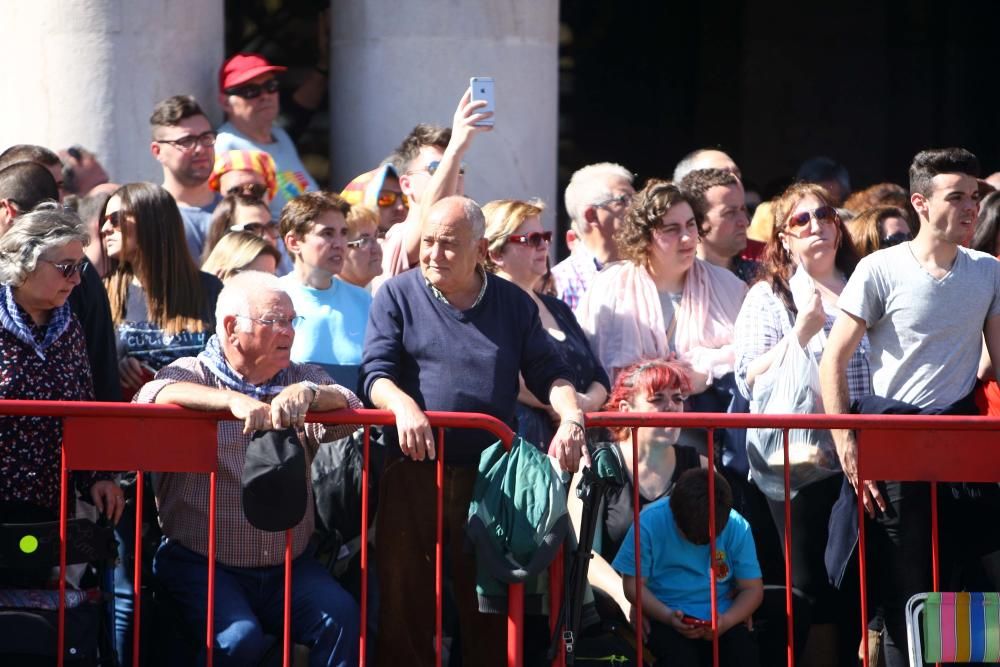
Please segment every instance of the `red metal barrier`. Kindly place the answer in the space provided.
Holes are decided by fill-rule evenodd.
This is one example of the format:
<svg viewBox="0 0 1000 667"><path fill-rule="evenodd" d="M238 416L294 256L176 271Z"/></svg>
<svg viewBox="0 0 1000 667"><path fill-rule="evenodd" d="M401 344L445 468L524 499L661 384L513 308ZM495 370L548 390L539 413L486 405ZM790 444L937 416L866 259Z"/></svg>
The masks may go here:
<svg viewBox="0 0 1000 667"><path fill-rule="evenodd" d="M64 427L61 474L63 489L60 512L60 568L65 573L68 474L70 470L131 470L139 472L137 534L141 534L141 476L145 471L206 473L210 475L208 616L205 646L210 664L214 634L213 625L216 488L216 421L233 419L228 413L197 412L171 406L33 401L0 401L0 415L62 416ZM791 521L788 497L788 428L847 428L859 430L859 476L864 479L989 482L1000 481L1000 453L992 441L1000 420L986 417L767 415L648 413L595 413L587 416L587 427L612 426L630 427L634 444L637 429L646 425L709 428L709 458L714 461L711 429L759 427L785 428L786 525ZM513 436L504 424L486 415L430 412L427 417L438 431L439 452L443 453L443 428L477 428L492 432L509 447ZM361 558L362 562L361 640L361 665L366 661L368 494L370 439L366 428L364 443ZM522 660L523 618L523 585L510 586L508 621L508 665L519 667ZM344 410L310 416L310 421L332 424L392 425L395 419L389 411ZM438 664L441 657L441 603L442 559L440 521L442 504L443 458L438 457L438 551L436 555L436 643ZM134 665L139 665L141 540L136 540ZM285 665L289 665L290 541L286 543ZM786 562L786 611L788 615L788 665L793 664L791 588L791 564ZM61 666L65 648L65 578L60 576L59 653ZM863 507L859 504L863 630L866 616ZM935 590L938 576L936 509L932 511L932 544ZM715 553L714 498L713 480L710 484L710 553ZM561 579L554 575L551 583L553 618L561 597ZM718 620L715 608L715 571L710 567L712 590L712 628L717 634ZM718 634L714 637L714 663L718 664ZM899 457L900 442L906 440L906 457ZM561 554L554 566L553 575L563 567ZM785 551L791 546L791 532L786 530ZM638 522L638 499L634 497L634 521ZM949 457L934 456L947 446ZM638 612L641 629L641 598Z"/></svg>
<svg viewBox="0 0 1000 667"><path fill-rule="evenodd" d="M631 429L634 462L638 461L636 433L641 426L708 428L708 459L714 461L713 428L782 428L784 432L785 516L785 554L789 553L792 545L788 437L789 428L858 430L858 464L860 484L866 480L931 481L931 543L934 591L938 591L939 575L937 497L936 483L944 481L1000 482L1000 452L995 443L995 431L1000 429L1000 419L984 417L875 415L772 415L681 413L625 413L613 412L587 414L586 427L618 427ZM866 578L865 573L864 509L860 497L858 503L862 642L864 649L863 664L868 667ZM785 558L785 582L787 626L787 665L794 665L791 559ZM713 646L713 664L718 667L718 627L715 572L710 563ZM709 475L710 560L715 552L714 498L714 479ZM637 646L642 646L641 587L637 587L636 636ZM634 525L639 525L638 485L633 484ZM641 573L639 533L635 530L636 573ZM641 649L638 653L638 665L644 664ZM905 441L906 455L901 457L901 446ZM948 457L940 457L941 451L947 451Z"/></svg>
<svg viewBox="0 0 1000 667"><path fill-rule="evenodd" d="M65 586L69 475L71 470L137 471L137 501L136 536L141 536L142 514L142 476L145 471L210 474L208 569L208 607L205 643L207 664L211 665L214 640L214 586L217 447L217 421L234 419L228 412L199 412L171 406L74 402L0 400L0 414L19 416L51 416L63 418L63 444L61 456L60 566L57 664L62 667L65 651ZM437 663L441 664L442 632L441 622L443 566L442 532L444 428L462 428L488 430L509 448L514 435L504 423L488 415L433 412L426 413L431 425L438 430L437 488L438 498L438 525L436 567L436 639ZM368 522L370 465L370 434L366 427L363 442L364 451L361 534L361 611L360 664L366 665L367 611ZM508 615L508 666L521 667L523 635L523 584L509 586ZM395 425L392 412L372 410L342 410L309 415L309 421L328 424ZM133 666L140 665L141 582L142 540L135 541ZM290 666L291 531L286 531L283 646L284 666Z"/></svg>

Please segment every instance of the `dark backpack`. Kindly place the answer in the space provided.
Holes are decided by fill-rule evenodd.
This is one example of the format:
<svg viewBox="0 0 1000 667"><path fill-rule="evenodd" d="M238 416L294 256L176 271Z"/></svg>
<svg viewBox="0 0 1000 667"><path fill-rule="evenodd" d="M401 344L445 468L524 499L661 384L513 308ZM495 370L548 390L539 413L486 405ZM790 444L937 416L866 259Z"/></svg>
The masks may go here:
<svg viewBox="0 0 1000 667"><path fill-rule="evenodd" d="M317 558L326 565L332 574L339 579L359 580L360 568L363 450L363 428L345 438L321 443L312 463L312 480L316 513ZM371 461L369 471L369 542L374 536L374 522L378 501L378 481L382 473L383 448L380 442L380 434L373 429L369 450Z"/></svg>

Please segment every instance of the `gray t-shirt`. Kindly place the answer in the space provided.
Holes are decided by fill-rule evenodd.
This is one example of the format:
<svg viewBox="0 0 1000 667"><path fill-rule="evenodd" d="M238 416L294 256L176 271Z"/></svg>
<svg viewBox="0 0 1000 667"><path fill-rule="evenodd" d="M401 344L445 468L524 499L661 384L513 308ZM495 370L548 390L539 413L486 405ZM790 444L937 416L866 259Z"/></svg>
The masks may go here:
<svg viewBox="0 0 1000 667"><path fill-rule="evenodd" d="M912 254L909 242L871 254L862 259L842 292L838 304L841 310L865 320L868 327L873 388L876 395L906 402L922 408L943 408L963 398L973 389L979 365L982 333L986 319L1000 314L1000 263L988 254L960 247L951 271L939 280L929 275Z"/></svg>
<svg viewBox="0 0 1000 667"><path fill-rule="evenodd" d="M680 302L684 293L658 292L663 314L663 319L666 330L670 352L676 351L676 324L675 320L680 307Z"/></svg>

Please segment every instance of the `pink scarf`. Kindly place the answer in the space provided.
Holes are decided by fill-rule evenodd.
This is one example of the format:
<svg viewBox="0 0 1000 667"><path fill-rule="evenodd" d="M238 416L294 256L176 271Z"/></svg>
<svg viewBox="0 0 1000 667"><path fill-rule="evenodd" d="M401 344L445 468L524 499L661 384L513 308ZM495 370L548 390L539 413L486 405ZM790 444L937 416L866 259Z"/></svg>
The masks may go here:
<svg viewBox="0 0 1000 667"><path fill-rule="evenodd" d="M657 288L645 267L624 261L608 265L596 277L578 307L576 315L596 355L611 376L639 359L667 357L670 352L667 329ZM697 371L719 377L733 370L734 358L732 339L735 321L747 290L746 285L727 270L697 259L688 272L676 319L674 337L677 355L691 364Z"/></svg>

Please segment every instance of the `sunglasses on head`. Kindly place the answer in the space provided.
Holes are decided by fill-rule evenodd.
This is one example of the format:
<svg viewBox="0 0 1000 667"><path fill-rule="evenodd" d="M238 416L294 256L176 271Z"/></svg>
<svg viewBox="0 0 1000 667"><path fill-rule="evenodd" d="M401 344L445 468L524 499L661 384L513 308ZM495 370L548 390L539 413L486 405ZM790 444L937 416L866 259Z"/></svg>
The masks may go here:
<svg viewBox="0 0 1000 667"><path fill-rule="evenodd" d="M395 206L397 200L401 198L402 205L407 208L409 207L408 198L404 193L394 191L384 190L379 193L379 196L377 201L379 208L389 208Z"/></svg>
<svg viewBox="0 0 1000 667"><path fill-rule="evenodd" d="M552 234L551 230L542 232L533 232L526 235L510 235L506 241L525 245L529 245L535 248L540 248L542 244L551 242Z"/></svg>
<svg viewBox="0 0 1000 667"><path fill-rule="evenodd" d="M267 186L262 184L254 183L246 183L229 188L226 192L226 195L233 195L253 199L262 200L267 191Z"/></svg>
<svg viewBox="0 0 1000 667"><path fill-rule="evenodd" d="M267 223L250 223L236 224L229 227L230 231L238 232L245 231L259 236L265 234L272 236L276 236L278 231L278 223L272 220Z"/></svg>
<svg viewBox="0 0 1000 667"><path fill-rule="evenodd" d="M788 226L794 228L802 227L809 224L810 220L815 219L822 223L828 224L836 222L838 218L835 207L828 206L821 206L811 211L804 211L789 217Z"/></svg>
<svg viewBox="0 0 1000 667"><path fill-rule="evenodd" d="M253 99L258 97L264 93L276 93L279 89L280 85L277 79L272 79L259 84L253 83L249 83L224 90L227 95L234 95L246 99Z"/></svg>
<svg viewBox="0 0 1000 667"><path fill-rule="evenodd" d="M43 261L53 266L56 270L60 272L63 278L69 279L75 274L80 273L81 275L87 265L87 260L83 259L78 262L57 262L50 260L39 258Z"/></svg>

